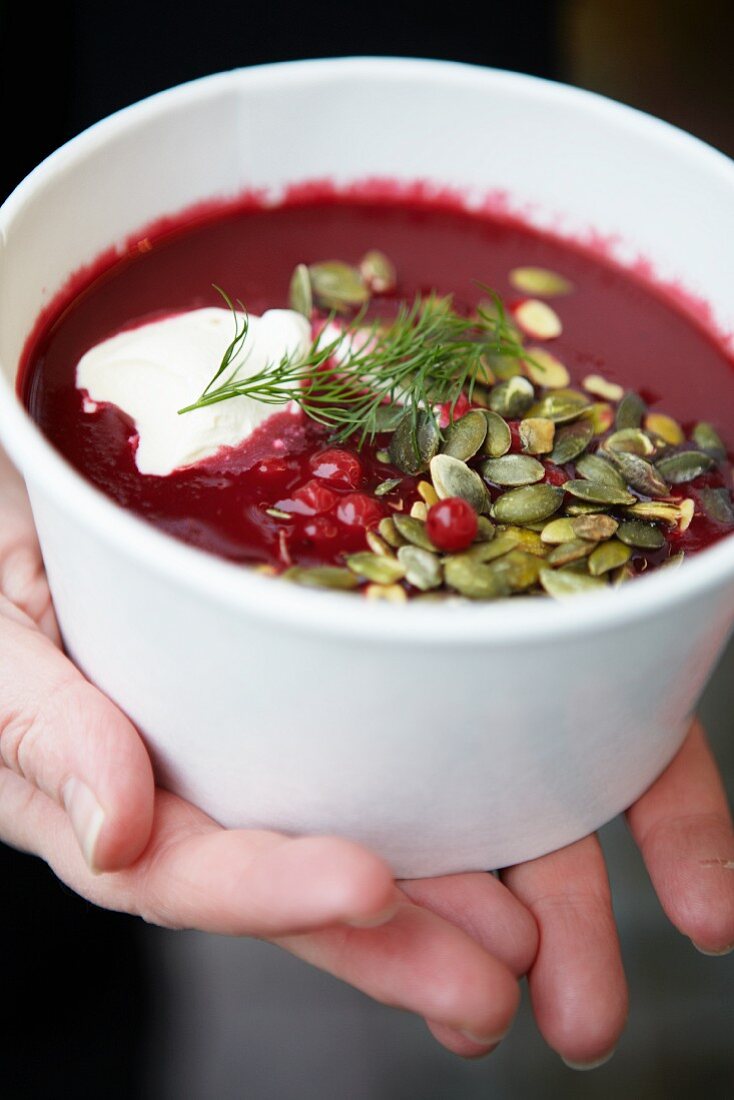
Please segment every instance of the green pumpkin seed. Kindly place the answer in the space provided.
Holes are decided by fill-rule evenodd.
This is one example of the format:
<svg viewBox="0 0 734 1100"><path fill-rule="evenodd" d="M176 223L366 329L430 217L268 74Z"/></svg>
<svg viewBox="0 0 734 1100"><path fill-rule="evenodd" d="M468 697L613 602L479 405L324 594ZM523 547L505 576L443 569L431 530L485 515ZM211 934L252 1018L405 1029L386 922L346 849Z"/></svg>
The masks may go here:
<svg viewBox="0 0 734 1100"><path fill-rule="evenodd" d="M429 467L432 458L436 455L440 442L440 433L435 417L424 410L418 410L414 418L411 412L404 414L391 439L389 449L390 461L401 471L413 476L423 472Z"/></svg>
<svg viewBox="0 0 734 1100"><path fill-rule="evenodd" d="M552 389L557 389L567 387L570 381L570 375L566 366L554 356L543 348L533 346L525 349L527 357L523 361L523 365L528 376L536 386Z"/></svg>
<svg viewBox="0 0 734 1100"><path fill-rule="evenodd" d="M612 586L616 588L630 580L634 577L635 573L632 564L628 562L611 571L609 574Z"/></svg>
<svg viewBox="0 0 734 1100"><path fill-rule="evenodd" d="M522 416L532 405L534 398L533 384L526 378L518 375L507 380L496 384L490 391L489 398L490 409L501 416L513 419Z"/></svg>
<svg viewBox="0 0 734 1100"><path fill-rule="evenodd" d="M678 502L679 517L678 528L681 532L687 530L693 519L695 511L695 505L693 499L689 498L684 498Z"/></svg>
<svg viewBox="0 0 734 1100"><path fill-rule="evenodd" d="M405 540L398 532L392 517L384 517L380 522L377 529L380 537L387 543L389 547L397 548L405 544Z"/></svg>
<svg viewBox="0 0 734 1100"><path fill-rule="evenodd" d="M289 303L291 309L301 314L310 321L313 309L313 296L310 276L308 267L304 264L298 264L294 269L289 288Z"/></svg>
<svg viewBox="0 0 734 1100"><path fill-rule="evenodd" d="M569 423L579 418L585 410L589 408L589 403L583 395L570 390L560 390L552 393L547 394L527 410L528 415L550 419L557 424Z"/></svg>
<svg viewBox="0 0 734 1100"><path fill-rule="evenodd" d="M618 405L615 421L617 429L634 428L639 428L646 412L646 405L639 395L633 392L627 392Z"/></svg>
<svg viewBox="0 0 734 1100"><path fill-rule="evenodd" d="M580 419L575 422L561 427L556 432L553 448L549 456L549 460L556 465L563 465L576 459L584 452L591 441L593 434L593 425L588 419Z"/></svg>
<svg viewBox="0 0 734 1100"><path fill-rule="evenodd" d="M387 479L378 484L373 491L375 496L379 497L385 495L390 492L401 484L402 480L401 478L393 478L391 479Z"/></svg>
<svg viewBox="0 0 734 1100"><path fill-rule="evenodd" d="M650 413L645 417L644 424L646 431L659 438L669 445L678 445L684 442L685 437L682 429L676 420L666 415L659 413Z"/></svg>
<svg viewBox="0 0 734 1100"><path fill-rule="evenodd" d="M415 546L404 546L398 550L399 563L404 568L406 581L423 592L439 587L443 580L441 563L436 555Z"/></svg>
<svg viewBox="0 0 734 1100"><path fill-rule="evenodd" d="M563 543L555 547L547 557L548 564L555 566L560 566L584 559L594 551L594 544L588 541L581 539L575 539Z"/></svg>
<svg viewBox="0 0 734 1100"><path fill-rule="evenodd" d="M604 514L612 505L595 502L584 502L576 500L564 504L564 511L568 517L578 518L593 515Z"/></svg>
<svg viewBox="0 0 734 1100"><path fill-rule="evenodd" d="M565 483L563 488L573 496L585 502L610 506L621 505L632 505L636 499L633 495L624 489L597 482L585 480L570 480Z"/></svg>
<svg viewBox="0 0 734 1100"><path fill-rule="evenodd" d="M326 308L342 311L364 305L369 299L369 291L359 270L351 265L338 261L329 261L310 265L308 269L313 293Z"/></svg>
<svg viewBox="0 0 734 1100"><path fill-rule="evenodd" d="M590 576L585 573L562 570L542 569L539 576L540 583L546 592L555 599L563 599L594 590L602 590L606 587L606 583L603 579Z"/></svg>
<svg viewBox="0 0 734 1100"><path fill-rule="evenodd" d="M393 290L397 284L395 267L385 254L377 250L369 250L360 261L359 270L368 287L377 294L382 294Z"/></svg>
<svg viewBox="0 0 734 1100"><path fill-rule="evenodd" d="M497 381L507 381L522 374L522 360L511 356L506 355L502 356L498 355L487 354L487 358L490 364ZM519 333L517 333L517 340L521 343L521 338Z"/></svg>
<svg viewBox="0 0 734 1100"><path fill-rule="evenodd" d="M575 537L575 533L572 520L566 517L561 517L551 521L544 526L540 535L542 542L551 545L560 545L566 542L572 541Z"/></svg>
<svg viewBox="0 0 734 1100"><path fill-rule="evenodd" d="M417 490L422 499L429 508L438 502L439 498L432 484L427 481L420 481L417 486Z"/></svg>
<svg viewBox="0 0 734 1100"><path fill-rule="evenodd" d="M372 414L372 422L376 433L381 433L394 432L405 415L405 411L402 406L395 404L384 404L377 407Z"/></svg>
<svg viewBox="0 0 734 1100"><path fill-rule="evenodd" d="M573 284L563 276L553 271L541 267L525 266L512 269L509 274L510 284L517 290L524 294L537 295L541 297L550 297L566 295L572 292Z"/></svg>
<svg viewBox="0 0 734 1100"><path fill-rule="evenodd" d="M722 459L726 457L726 449L720 437L712 425L707 422L699 422L695 426L692 432L692 438L698 447L712 454L712 456L718 459Z"/></svg>
<svg viewBox="0 0 734 1100"><path fill-rule="evenodd" d="M583 478L601 484L622 490L626 490L626 484L622 476L609 461L596 454L589 454L582 457L576 462L576 471Z"/></svg>
<svg viewBox="0 0 734 1100"><path fill-rule="evenodd" d="M407 594L404 588L398 584L390 585L370 584L365 587L364 594L367 599L373 601L381 601L393 603L403 603L407 602Z"/></svg>
<svg viewBox="0 0 734 1100"><path fill-rule="evenodd" d="M540 531L545 527L543 523L536 525L540 530L537 531L527 527L508 526L503 528L503 533L516 538L518 549L531 554L537 557L546 557L549 551L547 546L543 541L540 535Z"/></svg>
<svg viewBox="0 0 734 1100"><path fill-rule="evenodd" d="M391 548L387 542L374 530L367 530L365 533L365 539L371 551L375 554L392 558L394 556Z"/></svg>
<svg viewBox="0 0 734 1100"><path fill-rule="evenodd" d="M474 561L485 563L492 561L502 556L518 546L520 539L515 533L502 532L489 542L475 543L464 552L464 556L468 556Z"/></svg>
<svg viewBox="0 0 734 1100"><path fill-rule="evenodd" d="M390 462L390 457L388 451L384 449L378 449L375 453L376 460L384 465L388 465Z"/></svg>
<svg viewBox="0 0 734 1100"><path fill-rule="evenodd" d="M413 517L396 514L391 518L398 534L404 541L427 551L436 552L436 548L427 535L424 523Z"/></svg>
<svg viewBox="0 0 734 1100"><path fill-rule="evenodd" d="M617 531L619 525L617 520L605 514L580 515L572 519L571 523L575 537L595 542L611 538Z"/></svg>
<svg viewBox="0 0 734 1100"><path fill-rule="evenodd" d="M539 522L546 519L558 510L563 500L563 490L557 487L545 484L536 484L513 489L499 497L495 502L492 509L493 516L498 522L503 523L522 525Z"/></svg>
<svg viewBox="0 0 734 1100"><path fill-rule="evenodd" d="M617 532L617 538L627 546L650 550L656 550L662 548L666 542L665 535L654 525L638 520L627 520L620 523Z"/></svg>
<svg viewBox="0 0 734 1100"><path fill-rule="evenodd" d="M529 455L515 454L509 454L502 457L483 461L480 467L482 475L489 481L501 486L520 486L533 484L542 480L545 475L545 469L542 463Z"/></svg>
<svg viewBox="0 0 734 1100"><path fill-rule="evenodd" d="M285 519L289 520L293 519L292 514L276 507L273 507L265 509L266 514L277 519Z"/></svg>
<svg viewBox="0 0 734 1100"><path fill-rule="evenodd" d="M588 560L589 573L593 576L599 576L626 563L630 558L632 554L631 548L616 539L611 539L598 545L593 551Z"/></svg>
<svg viewBox="0 0 734 1100"><path fill-rule="evenodd" d="M584 378L582 385L587 392L606 401L615 402L621 401L624 395L624 389L616 383L610 382L601 375L591 374Z"/></svg>
<svg viewBox="0 0 734 1100"><path fill-rule="evenodd" d="M322 566L310 567L292 566L281 574L285 579L304 586L340 590L355 589L359 583L358 578L348 569L330 566Z"/></svg>
<svg viewBox="0 0 734 1100"><path fill-rule="evenodd" d="M562 325L559 315L546 303L533 298L528 298L520 303L513 311L514 319L522 330L533 339L547 340L558 337L562 332Z"/></svg>
<svg viewBox="0 0 734 1100"><path fill-rule="evenodd" d="M655 522L662 522L671 527L677 526L681 517L681 509L676 505L668 502L651 501L647 502L639 502L632 506L625 509L626 514L633 518Z"/></svg>
<svg viewBox="0 0 734 1100"><path fill-rule="evenodd" d="M498 559L488 567L508 587L511 592L520 592L532 587L537 581L541 570L543 566L541 561L535 556L519 549L515 549Z"/></svg>
<svg viewBox="0 0 734 1100"><path fill-rule="evenodd" d="M647 496L655 498L669 496L669 485L661 475L661 471L638 455L623 452L611 452L611 458L628 485Z"/></svg>
<svg viewBox="0 0 734 1100"><path fill-rule="evenodd" d="M445 454L438 454L431 460L430 471L434 487L440 499L460 497L468 502L477 513L485 511L488 505L488 497L487 490L479 475L462 461Z"/></svg>
<svg viewBox="0 0 734 1100"><path fill-rule="evenodd" d="M676 454L660 459L657 464L657 468L661 475L673 484L683 484L693 480L711 468L714 464L714 459L709 455L699 451L683 451Z"/></svg>
<svg viewBox="0 0 734 1100"><path fill-rule="evenodd" d="M729 526L734 524L734 511L729 491L723 488L706 488L701 491L701 503L707 516L715 522Z"/></svg>
<svg viewBox="0 0 734 1100"><path fill-rule="evenodd" d="M412 504L409 515L424 522L427 520L428 508L423 500L417 501Z"/></svg>
<svg viewBox="0 0 734 1100"><path fill-rule="evenodd" d="M494 572L490 566L477 561L465 554L449 557L444 564L444 572L446 584L467 598L476 599L495 599L510 595L510 589L506 580L500 575Z"/></svg>
<svg viewBox="0 0 734 1100"><path fill-rule="evenodd" d="M676 568L682 564L685 558L685 554L683 551L679 551L668 558L660 564L660 568Z"/></svg>
<svg viewBox="0 0 734 1100"><path fill-rule="evenodd" d="M496 532L496 528L492 521L485 516L478 516L477 521L477 534L474 542L486 543L494 539Z"/></svg>
<svg viewBox="0 0 734 1100"><path fill-rule="evenodd" d="M367 552L358 552L347 557L346 562L347 567L355 574L377 584L392 584L404 577L406 572L404 564L394 558Z"/></svg>
<svg viewBox="0 0 734 1100"><path fill-rule="evenodd" d="M480 450L486 439L488 427L487 420L484 414L478 411L469 411L459 419L450 424L446 431L441 453L460 460L465 461L471 458Z"/></svg>
<svg viewBox="0 0 734 1100"><path fill-rule="evenodd" d="M483 449L484 453L494 458L504 456L510 449L512 440L510 428L505 421L498 413L488 410L483 413L487 423L487 431Z"/></svg>
<svg viewBox="0 0 734 1100"><path fill-rule="evenodd" d="M614 421L614 411L611 405L606 402L594 402L584 413L584 417L589 419L592 426L593 435L602 435L610 429Z"/></svg>
<svg viewBox="0 0 734 1100"><path fill-rule="evenodd" d="M520 422L519 431L523 451L529 454L547 454L553 449L555 430L554 422L546 418L533 418L526 418Z"/></svg>
<svg viewBox="0 0 734 1100"><path fill-rule="evenodd" d="M639 428L624 428L614 432L604 441L603 446L607 452L624 453L634 454L640 456L649 456L655 452L655 448L649 436Z"/></svg>

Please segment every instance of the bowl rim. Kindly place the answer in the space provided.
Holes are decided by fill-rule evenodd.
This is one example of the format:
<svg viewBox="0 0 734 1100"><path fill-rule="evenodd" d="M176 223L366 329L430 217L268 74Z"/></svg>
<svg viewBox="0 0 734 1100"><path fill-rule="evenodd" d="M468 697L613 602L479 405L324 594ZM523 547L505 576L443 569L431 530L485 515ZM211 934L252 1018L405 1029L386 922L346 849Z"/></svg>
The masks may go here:
<svg viewBox="0 0 734 1100"><path fill-rule="evenodd" d="M32 487L37 487L80 526L158 575L229 609L270 623L322 634L419 645L520 644L602 629L623 628L734 581L734 536L729 536L686 561L679 569L661 569L631 585L569 601L514 599L483 604L470 602L394 605L345 598L344 594L284 584L175 539L122 507L90 483L57 452L29 416L4 374L0 371L0 439ZM202 77L152 95L97 122L48 156L16 187L0 209L0 241L5 239L8 224L49 178L93 153L95 149L152 117L240 86L259 88L297 86L335 76L375 79L382 75L414 82L431 80L496 87L506 94L533 96L564 104L573 101L578 108L645 134L693 159L734 188L734 161L698 139L654 117L591 92L534 76L449 61L406 58L344 57L257 65Z"/></svg>

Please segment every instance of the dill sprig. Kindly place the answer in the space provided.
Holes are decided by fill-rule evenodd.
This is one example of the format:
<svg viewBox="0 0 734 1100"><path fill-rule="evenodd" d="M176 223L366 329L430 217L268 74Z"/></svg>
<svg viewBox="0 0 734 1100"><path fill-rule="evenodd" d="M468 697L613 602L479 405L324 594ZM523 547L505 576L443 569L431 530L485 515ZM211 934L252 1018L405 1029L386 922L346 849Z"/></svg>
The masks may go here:
<svg viewBox="0 0 734 1100"><path fill-rule="evenodd" d="M470 319L454 311L451 296L417 295L412 304L402 303L392 321L373 320L366 323L364 308L330 341L324 343L323 332L317 335L305 356L287 355L250 376L239 376L237 360L245 346L248 329L248 313L240 301L242 320L228 294L216 287L235 317L235 334L210 382L196 402L178 411L182 414L240 396L249 396L267 404L280 405L294 400L308 417L332 430L338 442L357 434L360 445L380 432L386 406L396 406L416 424L419 411L424 409L435 421L438 406L448 406L452 414L462 392L471 400L474 388L485 375L485 356L527 357L498 295L487 287L481 287L491 297L494 308L480 306Z"/></svg>

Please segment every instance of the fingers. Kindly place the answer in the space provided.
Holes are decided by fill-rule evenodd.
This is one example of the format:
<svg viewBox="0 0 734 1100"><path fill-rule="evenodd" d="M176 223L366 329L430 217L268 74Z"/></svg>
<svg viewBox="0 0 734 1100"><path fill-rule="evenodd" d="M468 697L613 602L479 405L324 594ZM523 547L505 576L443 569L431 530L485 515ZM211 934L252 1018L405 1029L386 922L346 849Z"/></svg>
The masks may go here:
<svg viewBox="0 0 734 1100"><path fill-rule="evenodd" d="M540 937L538 956L528 976L531 998L539 1029L551 1047L570 1065L591 1068L611 1055L626 1021L627 991L613 915L608 881L601 849L595 837L589 837L558 852L507 870L502 876L516 897L530 909L538 925Z"/></svg>
<svg viewBox="0 0 734 1100"><path fill-rule="evenodd" d="M723 786L700 724L696 721L678 755L663 775L628 812L628 823L642 854L662 906L672 923L706 954L722 954L734 948L734 829Z"/></svg>
<svg viewBox="0 0 734 1100"><path fill-rule="evenodd" d="M96 870L112 870L130 864L140 853L149 839L153 808L154 786L150 761L135 728L113 704L89 684L59 650L13 606L0 597L0 757L1 763L65 809L88 865ZM37 852L43 847L44 837L28 831L22 823L9 817L7 808L0 803L0 836Z"/></svg>

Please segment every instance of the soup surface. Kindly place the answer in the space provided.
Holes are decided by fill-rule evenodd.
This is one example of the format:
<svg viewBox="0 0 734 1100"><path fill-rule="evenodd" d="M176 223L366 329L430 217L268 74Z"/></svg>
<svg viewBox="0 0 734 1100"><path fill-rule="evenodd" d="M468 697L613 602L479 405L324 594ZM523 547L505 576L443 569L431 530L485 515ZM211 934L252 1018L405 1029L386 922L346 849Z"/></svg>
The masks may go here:
<svg viewBox="0 0 734 1100"><path fill-rule="evenodd" d="M427 473L397 468L387 432L360 445L355 437L334 441L334 431L304 416L278 412L242 443L166 476L141 475L135 463L136 427L114 404L90 408L76 382L76 365L89 349L123 329L182 311L222 304L213 283L244 303L251 314L288 306L293 267L337 259L356 266L369 250L379 250L395 265L396 285L375 288L368 315L393 317L399 301L412 303L417 295L453 295L453 310L469 317L491 288L499 294L525 342L552 354L570 373L570 386L588 399L581 419L600 418L585 456L596 453L613 431L627 425L653 441L649 451L634 438L627 453L666 472L666 492L645 492L645 482L631 484L622 460L624 489L633 500L600 501L559 491L564 503L546 514L496 511L497 499L522 487L595 481L575 467L579 457L554 463L552 443L529 442L522 420L551 421L556 446L570 425L542 400L554 391L536 384L533 407L513 416L492 398L492 388L526 373L522 364L490 359L490 375L454 411L455 419L473 406L501 410L511 433L508 452L484 444L465 462L484 482L487 504L480 532L461 537L461 507L445 524L456 523L460 538L435 544L440 551L472 551L504 534L515 538L512 560L531 557L570 576L589 575L588 560L602 538L589 517L605 515L630 535L592 574L596 582L621 579L709 545L732 529L729 462L713 435L691 434L700 421L716 430L728 452L734 441L734 374L730 356L714 337L659 292L598 256L507 219L466 212L450 201L345 199L312 188L274 208L248 202L212 211L210 217L148 233L121 259L100 262L48 311L26 350L20 385L28 410L63 456L97 487L125 507L174 536L226 558L280 572L293 567L338 566L341 572L323 580L340 588L346 556L362 552L391 559L399 547L422 545L383 521L410 516L423 525L435 500ZM510 273L529 267L560 274L569 292L545 299L562 323L560 334L532 339L522 334L518 309L530 298ZM446 589L443 581L412 582L417 574L396 566L380 583L394 595ZM542 465L541 476L517 474L502 475L504 459L529 455ZM642 399L637 417L619 417L621 391L633 391ZM531 584L505 578L496 595L539 587L537 567ZM703 455L705 468L697 471L669 460L687 452ZM353 567L354 583L374 591L367 559L364 573ZM612 387L596 392L581 385L591 374ZM451 591L481 596L477 583L456 583ZM475 554L478 569L495 568L491 552ZM563 519L575 522L547 535L548 523ZM674 427L663 431L655 413L674 419ZM449 414L445 408L436 414L444 430L444 447Z"/></svg>

